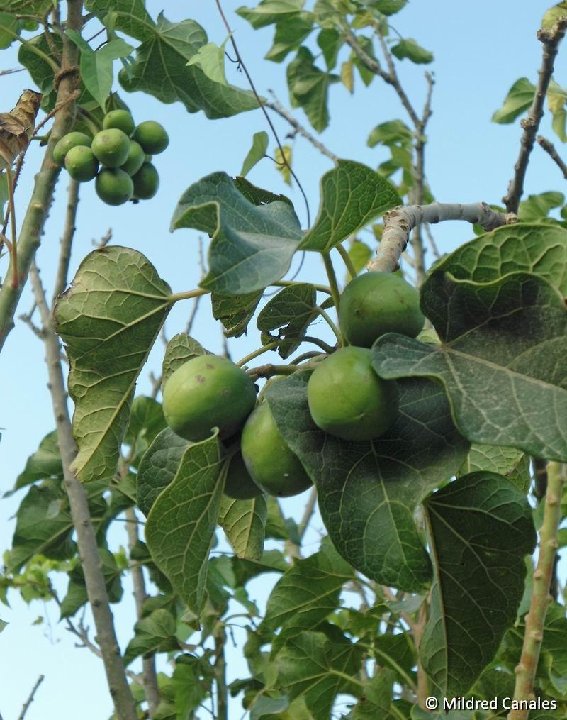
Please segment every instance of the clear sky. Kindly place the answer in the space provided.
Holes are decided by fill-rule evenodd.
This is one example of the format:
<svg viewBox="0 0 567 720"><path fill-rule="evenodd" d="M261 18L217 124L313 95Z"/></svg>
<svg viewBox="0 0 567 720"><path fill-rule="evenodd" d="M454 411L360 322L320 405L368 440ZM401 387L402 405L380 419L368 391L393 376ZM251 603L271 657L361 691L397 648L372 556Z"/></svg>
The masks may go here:
<svg viewBox="0 0 567 720"><path fill-rule="evenodd" d="M506 190L519 149L519 126L497 126L490 122L491 113L499 107L512 82L524 74L535 83L542 49L535 35L548 1L451 2L440 0L425 3L414 0L392 22L399 33L413 38L436 54L434 64L426 69L435 71L434 112L428 131L427 177L436 199L446 202L499 202ZM188 114L180 104L166 106L145 95L126 96L137 121L154 118L166 127L172 140L169 149L155 160L161 177L161 189L153 201L113 208L102 204L94 194L94 183L83 186L71 274L95 241L112 228L114 243L131 246L146 254L175 291L192 289L198 282L197 235L185 229L170 235L168 228L175 203L185 188L203 176L218 170L238 175L254 132L267 129L260 111L211 122L202 115ZM0 606L0 617L11 623L0 636L1 675L0 710L3 720L15 720L38 675L47 676L26 719L100 720L109 716L111 706L100 661L87 650L74 648L74 641L57 621L56 609L34 602L29 608L12 593L10 609ZM3 429L0 445L0 491L8 490L43 436L54 427L47 389L42 345L22 322L18 322L0 357L0 425ZM390 88L376 82L367 90L358 83L353 97L337 84L330 92L331 124L321 139L338 156L375 165L383 158L379 150L366 148L367 135L378 122L405 116ZM233 11L242 3L228 0L223 4L244 57L261 94L273 89L281 101L288 105L284 67L262 60L271 43L273 29L254 32ZM161 9L171 21L192 17L204 26L212 42L221 43L226 35L213 2L171 2L148 0L147 6L154 18ZM66 177L62 176L38 257L45 283L52 282L65 210ZM332 166L300 138L295 142L295 169L308 194L313 218L318 210L319 177ZM526 182L527 193L563 188L560 171L536 148ZM304 225L305 210L298 192L284 185L270 160L264 160L249 176L253 183L290 196ZM193 334L212 351L221 349L220 332L203 302ZM401 83L419 108L425 92L424 69L404 62L400 66ZM27 155L26 170L16 194L19 217L23 216L33 177L41 160L41 149L34 144ZM0 77L0 111L10 110L30 79L23 73ZM472 236L467 225L448 224L432 228L442 251L448 251ZM9 547L19 496L0 502L0 547ZM116 613L121 642L127 641L134 619L129 601ZM169 337L181 330L190 307L186 305L173 310L167 325ZM138 385L140 392L148 392L148 371L159 368L163 347L156 347ZM256 347L253 333L230 344L235 360ZM15 51L0 54L0 70L18 66ZM245 78L229 62L227 72L232 82L245 88ZM312 279L319 270L310 257L300 277ZM565 52L558 61L556 79L564 84ZM26 313L33 303L27 290L18 310ZM301 514L302 500L287 504L290 513ZM275 121L282 138L289 129L279 120ZM39 615L48 621L42 625L31 625ZM118 532L116 543L126 541Z"/></svg>

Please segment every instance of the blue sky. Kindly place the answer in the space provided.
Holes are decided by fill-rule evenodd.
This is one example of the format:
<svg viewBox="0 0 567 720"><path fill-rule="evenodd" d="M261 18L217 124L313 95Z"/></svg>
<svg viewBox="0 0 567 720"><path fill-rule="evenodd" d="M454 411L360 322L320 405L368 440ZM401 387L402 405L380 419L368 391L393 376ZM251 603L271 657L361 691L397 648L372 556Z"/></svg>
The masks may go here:
<svg viewBox="0 0 567 720"><path fill-rule="evenodd" d="M505 191L519 150L519 126L500 126L490 123L491 113L499 107L512 82L524 74L535 82L542 50L535 33L548 2L433 2L413 2L393 20L396 30L435 52L433 113L428 131L427 178L437 199L444 202L499 202ZM111 209L96 198L93 183L82 187L72 273L95 241L112 228L114 243L132 246L147 255L175 291L192 289L198 283L197 235L185 229L170 235L168 226L176 201L186 187L216 169L238 175L254 132L268 129L259 111L226 120L210 121L200 114L188 114L180 104L165 106L145 95L126 96L137 121L154 118L166 127L172 140L169 149L155 160L161 177L161 189L153 201ZM0 711L4 720L15 720L39 673L47 676L26 719L99 720L111 713L101 662L86 650L73 648L74 641L58 623L56 610L36 603L26 607L13 593L11 610L0 606L0 616L11 624L0 636L3 672ZM53 428L41 342L19 321L0 357L0 425L3 429L0 445L0 490L8 490L43 436ZM366 136L378 122L405 116L390 88L376 82L367 90L358 83L354 97L338 84L330 92L331 125L321 139L337 155L375 166L382 158L379 150L366 147ZM241 2L223 3L242 53L261 94L272 88L283 103L288 105L284 67L262 60L273 38L271 28L254 33L234 12ZM171 21L192 17L204 26L212 42L221 43L226 36L213 2L164 3L148 0L147 5L154 18L161 9ZM47 285L53 276L65 209L66 177L62 176L37 259ZM308 194L313 218L318 210L319 178L332 165L301 139L295 142L295 169ZM526 181L527 194L562 188L560 171L536 148ZM284 185L270 160L264 160L249 176L253 183L291 196L301 221L305 223L304 205L297 191ZM400 65L401 80L410 98L421 108L425 92L424 69L404 62ZM221 350L220 332L203 302L193 334L211 350ZM432 228L441 250L449 251L472 236L468 226L454 223ZM20 219L23 215L33 176L41 160L41 149L34 145L30 150L16 200ZM24 72L0 77L1 111L9 110L29 81ZM2 549L10 543L18 497L0 502L0 537ZM116 614L121 641L127 640L132 624L132 605L128 601ZM186 304L172 311L167 327L170 336L182 328L190 307ZM147 371L158 368L164 348L156 347L138 385L140 392L148 391ZM256 346L253 333L230 344L235 360ZM314 279L321 270L310 257L300 277ZM232 82L245 88L245 78L229 62L227 72ZM0 70L17 66L15 52L1 54ZM32 302L26 290L18 312L27 312ZM290 513L300 516L302 500L287 504ZM557 64L556 80L564 83L562 55ZM50 621L42 626L31 626L39 614ZM283 122L275 120L282 138L289 131ZM126 540L117 534L116 543Z"/></svg>

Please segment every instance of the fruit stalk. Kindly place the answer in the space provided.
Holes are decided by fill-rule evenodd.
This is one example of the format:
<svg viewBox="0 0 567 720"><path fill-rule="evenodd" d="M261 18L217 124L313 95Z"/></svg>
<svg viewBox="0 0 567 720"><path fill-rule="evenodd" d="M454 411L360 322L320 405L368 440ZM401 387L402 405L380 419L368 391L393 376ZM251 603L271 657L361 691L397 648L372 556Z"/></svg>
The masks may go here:
<svg viewBox="0 0 567 720"><path fill-rule="evenodd" d="M516 668L516 678L514 694L514 700L523 700L534 699L534 684L544 632L546 613L551 602L550 587L553 575L558 544L557 533L562 518L561 503L563 485L567 480L567 466L551 461L548 465L548 480L542 525L540 531L539 556L533 579L533 587L529 611L525 618L524 640L520 661ZM508 720L527 720L529 709L512 709L508 715Z"/></svg>

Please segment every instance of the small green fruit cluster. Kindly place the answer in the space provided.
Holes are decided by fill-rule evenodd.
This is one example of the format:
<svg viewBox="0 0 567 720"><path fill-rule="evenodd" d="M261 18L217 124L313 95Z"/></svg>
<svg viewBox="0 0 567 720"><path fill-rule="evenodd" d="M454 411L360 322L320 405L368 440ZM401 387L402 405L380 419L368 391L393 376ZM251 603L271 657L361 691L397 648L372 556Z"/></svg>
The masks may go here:
<svg viewBox="0 0 567 720"><path fill-rule="evenodd" d="M226 358L213 355L200 355L189 360L176 369L166 381L163 391L163 409L166 422L175 433L189 441L198 442L210 436L214 429L218 427L219 437L229 445L231 454L224 486L224 493L235 499L246 499L258 496L264 492L279 497L288 497L299 493L311 485L311 481L297 458L288 447L280 433L267 403L262 402L256 406L256 388L250 377L240 368Z"/></svg>
<svg viewBox="0 0 567 720"><path fill-rule="evenodd" d="M370 348L378 337L388 332L395 332L415 338L422 329L425 319L420 309L418 291L396 273L369 272L356 278L347 285L340 299L338 311L339 323L343 336L351 345L338 350L321 362L312 374L308 383L308 404L313 421L320 429L343 440L352 441L369 441L381 437L392 427L398 412L398 395L396 382L382 379L374 372Z"/></svg>
<svg viewBox="0 0 567 720"><path fill-rule="evenodd" d="M87 182L95 179L95 188L98 196L107 204L115 206L120 205L131 199L135 201L149 199L156 194L159 184L159 178L157 170L151 161L153 155L161 153L168 146L169 140L167 133L161 125L154 121L145 121L136 126L132 116L126 109L111 110L103 119L102 128L92 139L84 133L75 131L67 134L54 146L53 157L55 162L65 167L71 177L80 182Z"/></svg>

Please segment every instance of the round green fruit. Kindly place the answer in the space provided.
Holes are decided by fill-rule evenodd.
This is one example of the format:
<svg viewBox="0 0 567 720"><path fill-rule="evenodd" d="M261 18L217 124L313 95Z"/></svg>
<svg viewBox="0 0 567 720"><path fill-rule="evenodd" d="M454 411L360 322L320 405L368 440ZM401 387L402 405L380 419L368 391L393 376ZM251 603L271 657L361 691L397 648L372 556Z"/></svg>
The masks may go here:
<svg viewBox="0 0 567 720"><path fill-rule="evenodd" d="M134 198L139 199L149 199L156 195L159 185L159 177L158 172L154 165L146 162L141 167L133 176L134 192Z"/></svg>
<svg viewBox="0 0 567 720"><path fill-rule="evenodd" d="M120 167L131 176L134 176L140 169L144 163L146 156L140 145L135 141L130 141L129 151L127 159L125 163Z"/></svg>
<svg viewBox="0 0 567 720"><path fill-rule="evenodd" d="M192 358L175 370L165 383L163 394L163 410L167 424L178 435L192 441L202 440L209 437L214 427L218 427L221 437L230 437L240 428L252 410L256 401L256 388L250 377L240 368L226 358L207 354Z"/></svg>
<svg viewBox="0 0 567 720"><path fill-rule="evenodd" d="M262 494L262 490L256 484L251 477L244 463L241 453L237 452L232 456L225 481L224 492L228 497L239 500L251 499L257 497Z"/></svg>
<svg viewBox="0 0 567 720"><path fill-rule="evenodd" d="M91 144L91 148L93 152L98 159L104 166L114 168L119 167L124 164L127 160L129 152L130 141L127 135L121 130L117 128L111 128L101 131L96 134Z"/></svg>
<svg viewBox="0 0 567 720"><path fill-rule="evenodd" d="M103 129L117 128L123 131L126 135L130 136L133 132L135 128L135 123L133 117L127 110L121 109L116 109L107 113L103 119L102 125Z"/></svg>
<svg viewBox="0 0 567 720"><path fill-rule="evenodd" d="M66 169L71 177L80 182L84 182L92 180L97 174L99 167L99 162L89 147L82 145L77 145L69 150L66 154L64 163Z"/></svg>
<svg viewBox="0 0 567 720"><path fill-rule="evenodd" d="M58 165L62 165L64 163L65 157L71 148L78 146L83 146L90 147L91 143L91 138L83 132L74 131L63 136L56 144L53 150L53 159Z"/></svg>
<svg viewBox="0 0 567 720"><path fill-rule="evenodd" d="M293 453L285 442L276 424L267 402L262 402L250 415L243 428L241 440L241 450L245 465L255 483L268 494L278 497L289 497L300 493L307 489L312 484L299 460Z"/></svg>
<svg viewBox="0 0 567 720"><path fill-rule="evenodd" d="M320 363L313 372L308 382L307 391L309 409L313 420L320 429L341 439L349 441L368 441L378 438L390 428L396 417L398 406L398 394L395 382L382 380L373 370L371 364L372 355L370 349L351 346L338 350Z"/></svg>
<svg viewBox="0 0 567 720"><path fill-rule="evenodd" d="M118 168L103 168L96 177L95 188L97 195L107 204L115 206L123 204L131 198L133 193L133 185L132 178L125 172Z"/></svg>
<svg viewBox="0 0 567 720"><path fill-rule="evenodd" d="M169 143L169 138L167 133L161 124L155 121L144 121L135 128L133 135L133 139L139 143L147 154L154 155L163 152L167 147Z"/></svg>
<svg viewBox="0 0 567 720"><path fill-rule="evenodd" d="M345 288L340 298L338 313L340 327L349 343L357 346L369 348L380 335L389 332L395 332L411 337L416 337L423 328L425 320L420 308L418 291L397 274L380 272L367 272L351 281Z"/></svg>

